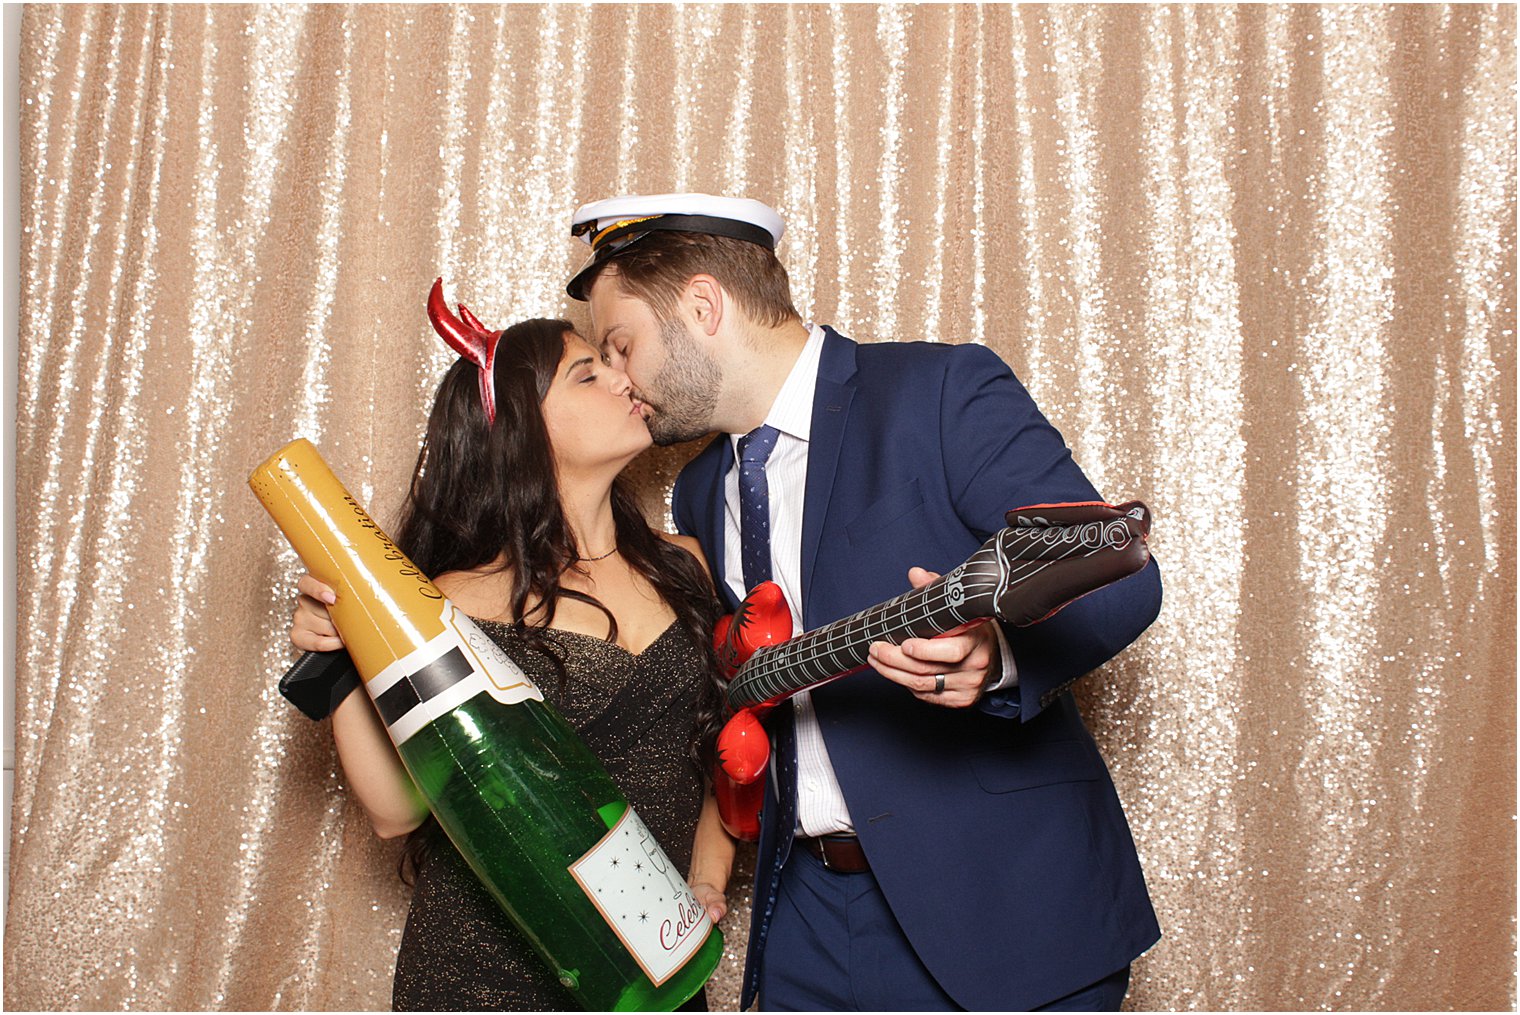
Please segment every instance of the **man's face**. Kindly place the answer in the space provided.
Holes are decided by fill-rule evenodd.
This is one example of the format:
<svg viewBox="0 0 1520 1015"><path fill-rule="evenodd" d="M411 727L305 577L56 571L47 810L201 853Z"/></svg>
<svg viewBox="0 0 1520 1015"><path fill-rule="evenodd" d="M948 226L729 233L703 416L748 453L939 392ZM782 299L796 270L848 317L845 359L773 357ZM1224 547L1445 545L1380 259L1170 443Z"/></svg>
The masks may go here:
<svg viewBox="0 0 1520 1015"><path fill-rule="evenodd" d="M600 348L611 366L626 373L634 388L635 397L642 401L651 436L657 444L667 445L694 439L710 433L722 378L721 367L701 347L679 318L662 323L652 309L640 299L624 292L615 271L609 269L597 276L588 293L593 344Z"/></svg>

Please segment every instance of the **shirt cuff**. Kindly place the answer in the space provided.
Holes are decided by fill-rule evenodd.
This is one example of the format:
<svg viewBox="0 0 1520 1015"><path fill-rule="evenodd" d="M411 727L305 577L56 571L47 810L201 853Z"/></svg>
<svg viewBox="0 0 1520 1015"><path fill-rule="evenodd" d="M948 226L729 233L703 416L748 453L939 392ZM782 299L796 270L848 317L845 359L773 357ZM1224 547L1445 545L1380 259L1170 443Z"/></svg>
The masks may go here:
<svg viewBox="0 0 1520 1015"><path fill-rule="evenodd" d="M995 620L990 622L994 629L999 647L1001 662L1001 675L997 681L984 687L982 694L988 694L1008 689L1017 686L1018 680L1017 668L1008 642L1000 624Z"/></svg>

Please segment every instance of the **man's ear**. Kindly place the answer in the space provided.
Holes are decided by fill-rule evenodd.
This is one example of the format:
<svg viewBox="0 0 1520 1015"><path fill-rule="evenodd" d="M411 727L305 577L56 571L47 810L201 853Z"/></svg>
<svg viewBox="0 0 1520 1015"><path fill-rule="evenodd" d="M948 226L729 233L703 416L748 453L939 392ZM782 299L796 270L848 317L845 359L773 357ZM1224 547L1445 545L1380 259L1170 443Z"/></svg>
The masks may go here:
<svg viewBox="0 0 1520 1015"><path fill-rule="evenodd" d="M714 336L720 327L725 311L725 294L721 286L713 276L706 274L696 274L688 282L685 294L689 308L699 328L708 336Z"/></svg>

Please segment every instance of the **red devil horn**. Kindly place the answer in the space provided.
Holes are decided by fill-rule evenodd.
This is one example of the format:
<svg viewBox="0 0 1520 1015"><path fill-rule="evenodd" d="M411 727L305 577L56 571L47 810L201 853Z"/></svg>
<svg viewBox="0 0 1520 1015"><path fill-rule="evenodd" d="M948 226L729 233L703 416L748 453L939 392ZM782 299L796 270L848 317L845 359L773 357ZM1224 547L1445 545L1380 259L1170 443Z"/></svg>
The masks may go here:
<svg viewBox="0 0 1520 1015"><path fill-rule="evenodd" d="M451 313L444 298L442 277L438 277L431 289L427 302L427 313L434 328L447 344L479 369L479 383L483 410L489 422L494 423L495 416L493 363L498 333L486 329L462 303L459 308L464 320L460 320Z"/></svg>
<svg viewBox="0 0 1520 1015"><path fill-rule="evenodd" d="M462 302L458 306L459 313L464 322L471 327L483 332L488 330Z"/></svg>
<svg viewBox="0 0 1520 1015"><path fill-rule="evenodd" d="M462 321L450 311L444 298L441 276L435 282L430 292L427 303L428 316L434 328L447 344L468 360L483 369L487 367L492 354L496 335L486 330L470 314L468 322Z"/></svg>

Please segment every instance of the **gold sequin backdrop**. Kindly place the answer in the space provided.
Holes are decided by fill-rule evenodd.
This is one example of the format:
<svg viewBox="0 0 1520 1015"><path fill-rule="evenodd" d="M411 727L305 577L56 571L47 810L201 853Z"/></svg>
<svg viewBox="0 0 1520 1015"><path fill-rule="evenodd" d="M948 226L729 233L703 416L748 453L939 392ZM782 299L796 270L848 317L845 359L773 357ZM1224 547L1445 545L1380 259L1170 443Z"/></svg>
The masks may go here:
<svg viewBox="0 0 1520 1015"><path fill-rule="evenodd" d="M986 342L1019 371L1100 489L1154 505L1167 605L1151 632L1081 690L1127 807L1166 937L1137 964L1129 1004L1137 1008L1500 1008L1514 1006L1515 826L1515 11L1496 7L1003 8L999 7L37 7L23 15L16 773L4 993L9 1008L384 1008L407 895L342 783L326 726L309 723L276 696L296 562L244 485L250 466L295 434L313 437L360 496L393 517L446 356L421 311L435 274L489 322L569 311L560 286L580 254L565 233L575 205L611 193L694 189L767 198L789 221L781 249L804 313L865 341ZM636 466L656 511L687 449ZM733 1004L731 959L713 1001ZM730 953L743 949L743 921L729 919Z"/></svg>

